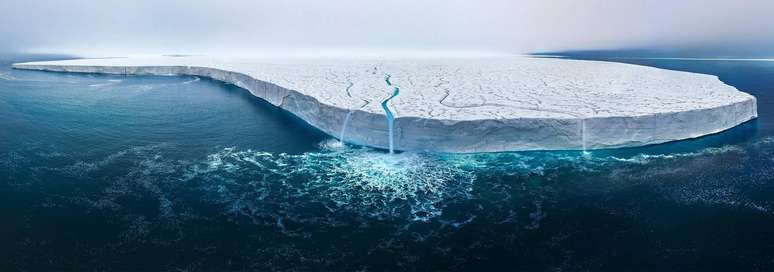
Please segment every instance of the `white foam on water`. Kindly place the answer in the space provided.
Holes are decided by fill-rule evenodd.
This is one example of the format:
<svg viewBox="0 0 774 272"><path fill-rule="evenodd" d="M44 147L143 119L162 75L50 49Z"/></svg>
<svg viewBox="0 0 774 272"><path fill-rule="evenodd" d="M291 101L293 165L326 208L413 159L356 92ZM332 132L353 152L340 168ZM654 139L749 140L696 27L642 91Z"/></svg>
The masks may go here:
<svg viewBox="0 0 774 272"><path fill-rule="evenodd" d="M19 80L15 77L14 77L7 73L0 73L0 80L11 81Z"/></svg>
<svg viewBox="0 0 774 272"><path fill-rule="evenodd" d="M182 82L182 84L186 85L200 81L201 79L202 78L196 76L194 77L193 78L193 79L186 81Z"/></svg>
<svg viewBox="0 0 774 272"><path fill-rule="evenodd" d="M99 88L117 85L121 83L122 81L123 80L114 79L110 79L112 80L107 80L107 82L103 83L90 84L89 87Z"/></svg>
<svg viewBox="0 0 774 272"><path fill-rule="evenodd" d="M736 153L744 152L743 148L739 146L729 145L719 147L711 147L702 149L698 151L681 153L659 154L640 154L627 158L621 158L613 156L607 158L617 161L640 164L646 164L654 161L665 160L671 160L681 158L699 157L702 156L722 154L732 152L738 152Z"/></svg>
<svg viewBox="0 0 774 272"><path fill-rule="evenodd" d="M342 140L328 139L330 140L323 141L319 144L319 148L326 150L340 150L348 147L347 146L344 142L340 141Z"/></svg>
<svg viewBox="0 0 774 272"><path fill-rule="evenodd" d="M188 180L198 177L206 177L210 178L214 175L231 175L246 171L271 174L271 178L265 181L289 187L284 189L295 192L301 196L312 196L316 199L331 203L328 208L333 210L352 211L375 217L407 215L416 220L428 220L441 214L439 203L448 197L460 197L470 192L474 178L472 174L449 164L445 164L431 156L410 153L390 154L364 148L359 149L336 146L329 150L319 153L308 153L296 155L274 154L249 150L238 151L233 148L227 148L209 155L200 166L192 166L184 176Z"/></svg>

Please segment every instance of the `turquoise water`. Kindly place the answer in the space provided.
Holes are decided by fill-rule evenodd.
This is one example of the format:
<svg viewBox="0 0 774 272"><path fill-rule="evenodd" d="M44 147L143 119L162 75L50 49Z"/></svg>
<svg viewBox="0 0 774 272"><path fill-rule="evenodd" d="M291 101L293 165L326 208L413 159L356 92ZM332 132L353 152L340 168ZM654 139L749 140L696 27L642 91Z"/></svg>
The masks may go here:
<svg viewBox="0 0 774 272"><path fill-rule="evenodd" d="M345 146L234 86L196 77L159 77L68 74L10 70L10 62L61 57L15 56L0 61L0 250L0 271L31 270L203 271L234 270L518 270L771 270L774 266L774 106L774 62L627 60L639 64L719 75L723 81L758 97L760 118L723 133L693 140L634 149L582 152L530 152L454 155L403 152L395 155L382 150Z"/></svg>

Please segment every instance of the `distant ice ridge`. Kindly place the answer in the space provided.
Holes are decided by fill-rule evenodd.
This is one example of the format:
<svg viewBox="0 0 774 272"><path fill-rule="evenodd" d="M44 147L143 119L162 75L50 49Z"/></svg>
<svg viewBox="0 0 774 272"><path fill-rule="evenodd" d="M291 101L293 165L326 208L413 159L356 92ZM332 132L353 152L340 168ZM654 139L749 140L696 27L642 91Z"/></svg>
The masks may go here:
<svg viewBox="0 0 774 272"><path fill-rule="evenodd" d="M513 57L415 58L367 59L327 58L249 59L196 56L168 57L162 56L21 63L13 65L17 69L94 73L156 75L187 75L212 78L239 86L274 105L286 110L326 133L349 143L387 149L463 153L534 150L587 150L639 146L697 137L722 131L757 117L756 98L723 83L715 76L673 71L634 65L593 61Z"/></svg>

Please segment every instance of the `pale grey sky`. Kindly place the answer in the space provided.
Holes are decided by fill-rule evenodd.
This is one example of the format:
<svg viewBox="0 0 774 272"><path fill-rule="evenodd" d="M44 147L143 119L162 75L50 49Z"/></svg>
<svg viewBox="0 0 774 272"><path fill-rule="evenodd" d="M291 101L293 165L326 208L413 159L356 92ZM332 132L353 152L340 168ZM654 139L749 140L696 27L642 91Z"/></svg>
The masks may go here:
<svg viewBox="0 0 774 272"><path fill-rule="evenodd" d="M630 48L715 47L739 50L767 50L774 47L774 0L552 0L331 0L327 1L299 0L250 1L243 0L0 0L0 51L20 51L106 55L154 53L208 53L305 52L338 51L354 49L365 51L471 51L516 53L563 50Z"/></svg>

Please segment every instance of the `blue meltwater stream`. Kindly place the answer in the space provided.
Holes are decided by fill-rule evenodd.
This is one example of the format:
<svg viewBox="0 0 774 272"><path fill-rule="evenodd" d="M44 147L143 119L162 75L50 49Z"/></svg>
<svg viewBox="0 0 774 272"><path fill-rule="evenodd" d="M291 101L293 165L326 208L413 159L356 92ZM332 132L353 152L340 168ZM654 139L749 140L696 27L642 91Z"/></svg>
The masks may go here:
<svg viewBox="0 0 774 272"><path fill-rule="evenodd" d="M392 95L380 103L385 112L387 121L389 142L389 152L394 154L394 115L388 106L388 102L395 97L399 95L399 91L400 91L398 87L393 87L391 82L390 81L391 75L385 75L385 81L388 87L392 87Z"/></svg>

